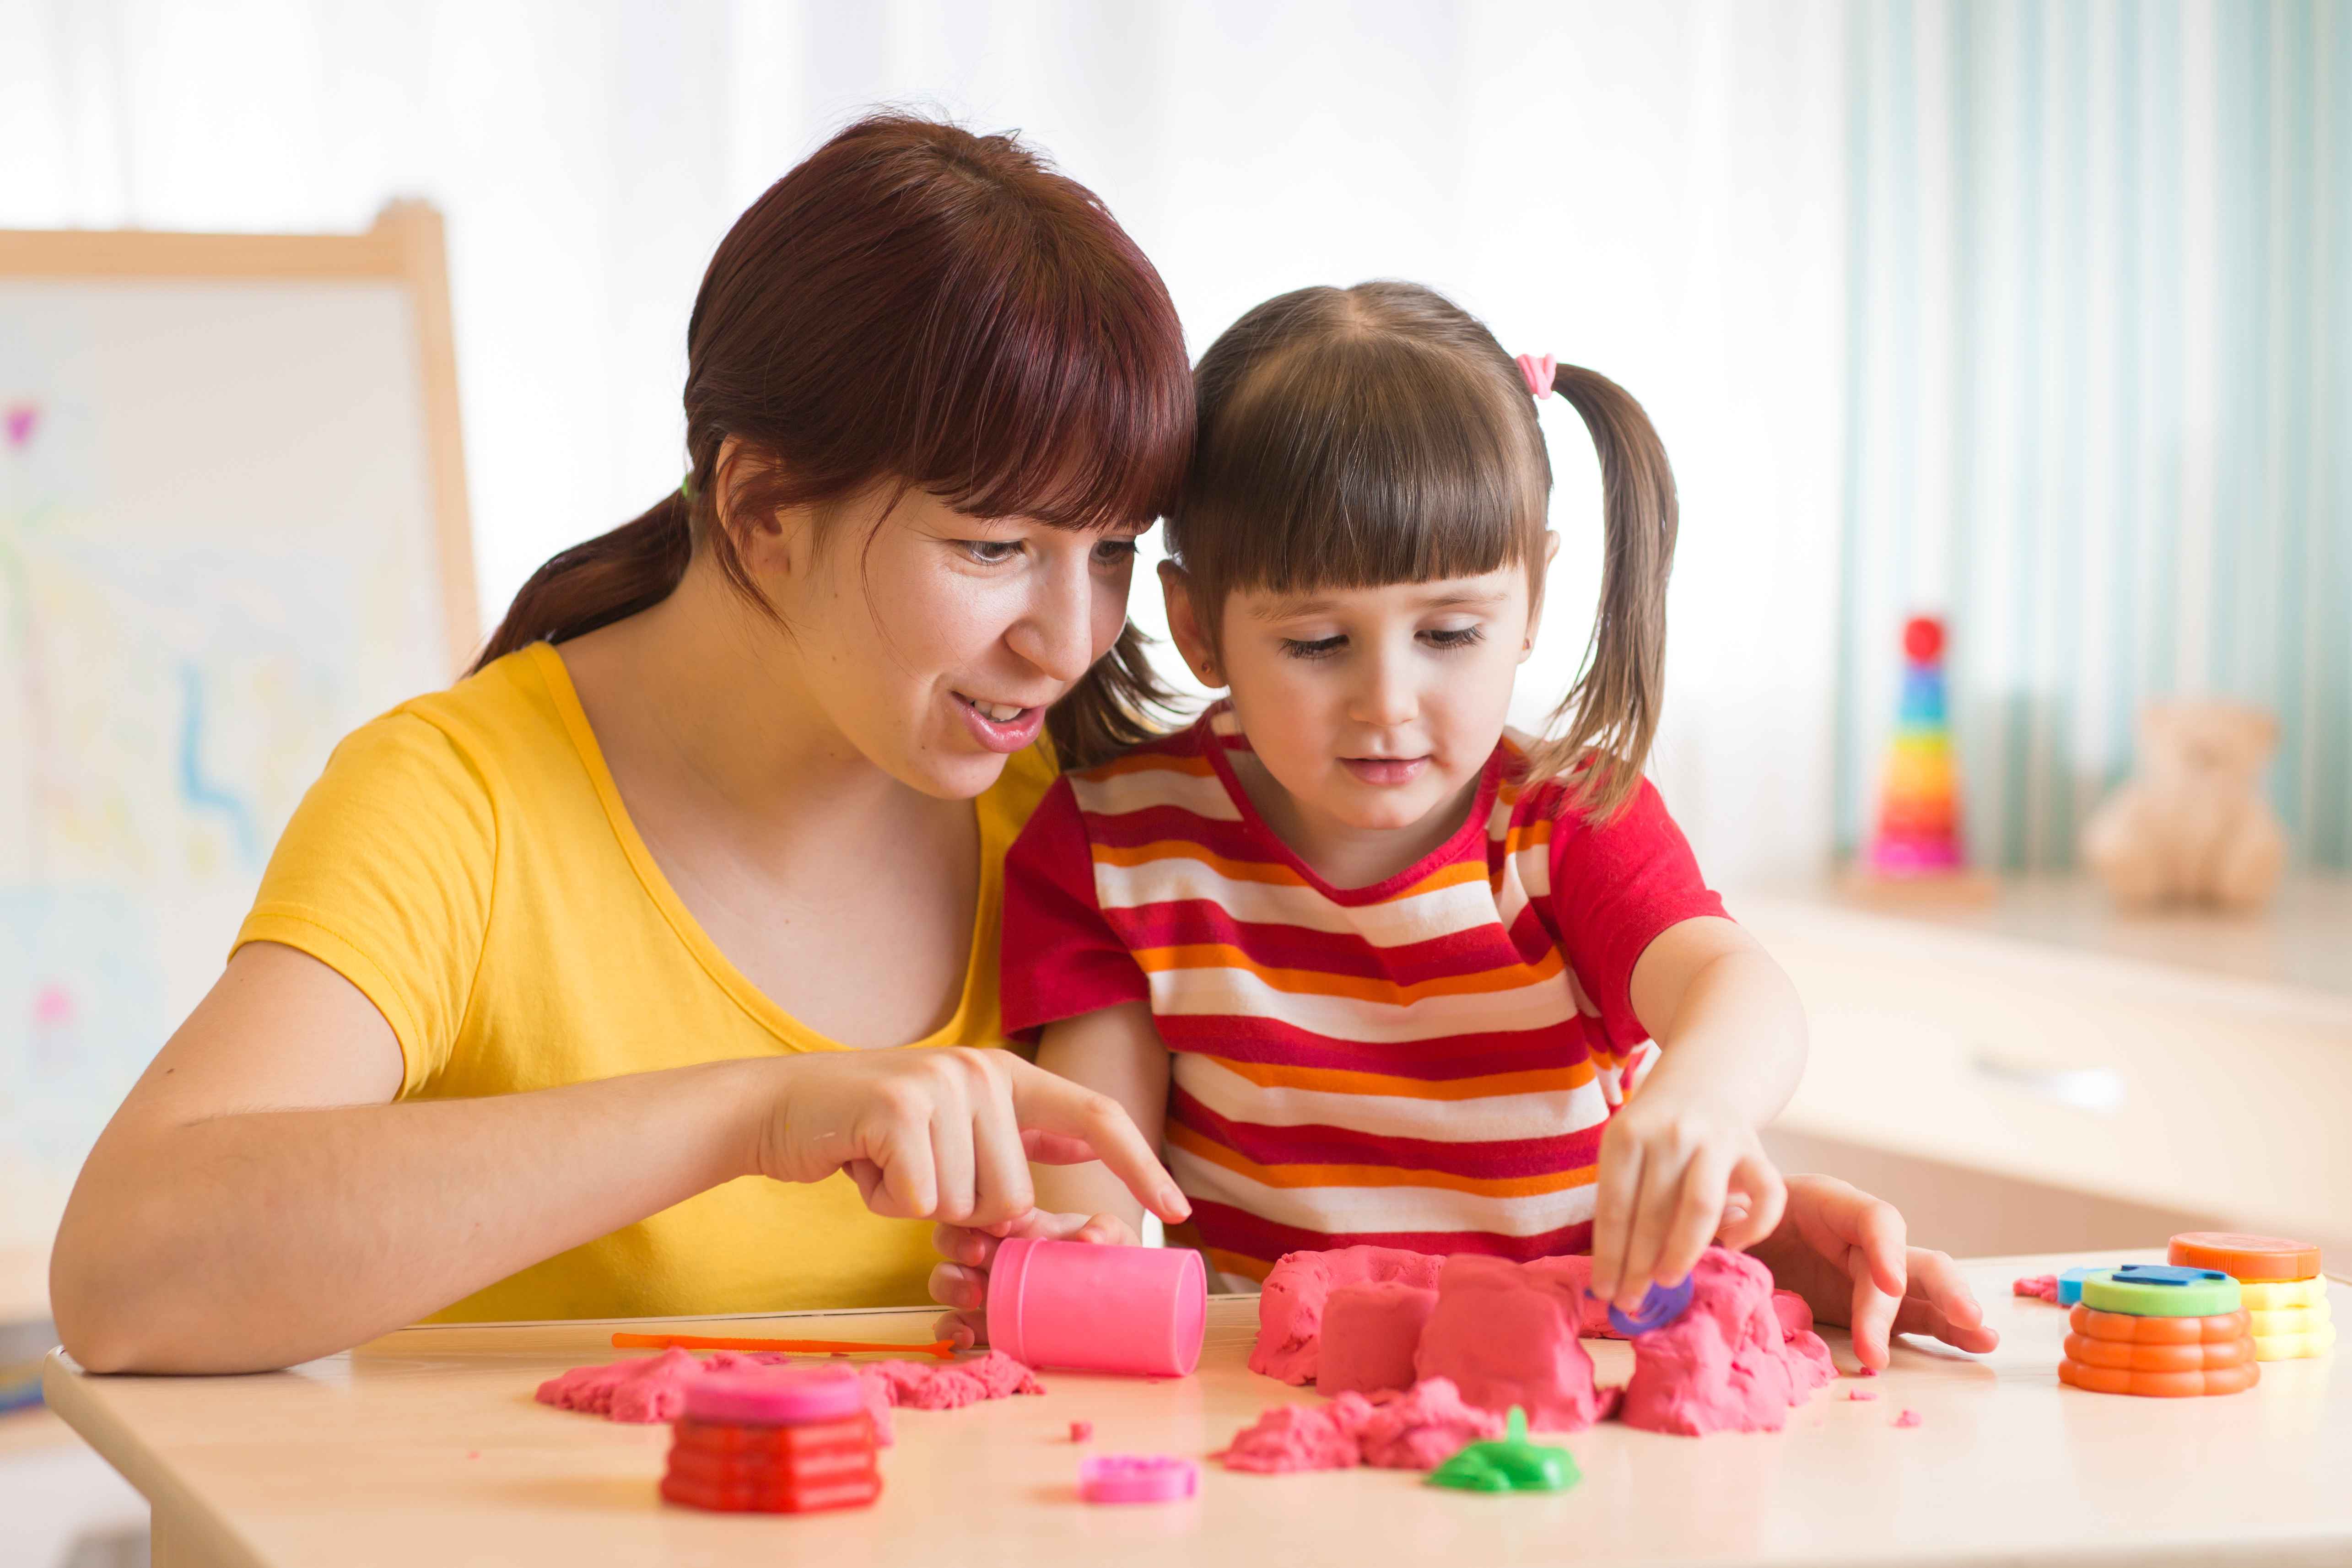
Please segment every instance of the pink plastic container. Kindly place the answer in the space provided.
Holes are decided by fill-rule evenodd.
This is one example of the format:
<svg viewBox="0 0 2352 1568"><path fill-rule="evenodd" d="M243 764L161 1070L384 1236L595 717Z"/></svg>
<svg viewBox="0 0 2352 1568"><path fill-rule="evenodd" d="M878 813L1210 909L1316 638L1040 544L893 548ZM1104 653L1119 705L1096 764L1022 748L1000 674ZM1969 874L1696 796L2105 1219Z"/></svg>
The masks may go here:
<svg viewBox="0 0 2352 1568"><path fill-rule="evenodd" d="M1186 1376L1197 1366L1205 1324L1205 1272L1200 1254L1188 1248L1125 1247L1013 1238L1001 1243L992 1266L986 1310L992 1345L1029 1365L1138 1375Z"/></svg>

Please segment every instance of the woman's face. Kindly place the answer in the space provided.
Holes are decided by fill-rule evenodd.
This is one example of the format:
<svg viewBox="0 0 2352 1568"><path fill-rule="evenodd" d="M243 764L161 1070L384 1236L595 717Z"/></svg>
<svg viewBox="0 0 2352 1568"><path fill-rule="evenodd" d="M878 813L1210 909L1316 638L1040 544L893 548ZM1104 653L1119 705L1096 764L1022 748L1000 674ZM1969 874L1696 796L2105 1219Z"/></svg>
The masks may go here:
<svg viewBox="0 0 2352 1568"><path fill-rule="evenodd" d="M891 486L848 504L818 532L814 521L786 527L775 541L781 560L756 572L788 626L806 674L808 696L857 751L908 786L941 799L974 798L996 781L1008 757L1038 738L1047 711L1111 648L1123 625L1138 529L1076 532L1020 518L978 520L917 489L894 498Z"/></svg>

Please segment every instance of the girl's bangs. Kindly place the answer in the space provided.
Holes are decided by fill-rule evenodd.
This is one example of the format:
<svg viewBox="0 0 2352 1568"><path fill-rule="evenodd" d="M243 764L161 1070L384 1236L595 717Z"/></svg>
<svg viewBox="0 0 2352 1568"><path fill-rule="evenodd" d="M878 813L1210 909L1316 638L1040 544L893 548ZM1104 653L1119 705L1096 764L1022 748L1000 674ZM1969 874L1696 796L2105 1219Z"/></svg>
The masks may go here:
<svg viewBox="0 0 2352 1568"><path fill-rule="evenodd" d="M1252 589L1286 594L1471 577L1525 562L1542 529L1549 474L1538 441L1514 440L1515 420L1533 420L1503 401L1492 378L1461 357L1379 334L1337 337L1298 347L1260 371L1202 434L1202 451L1216 453L1213 474L1197 471L1185 502L1188 538L1215 538L1213 575L1225 591Z"/></svg>

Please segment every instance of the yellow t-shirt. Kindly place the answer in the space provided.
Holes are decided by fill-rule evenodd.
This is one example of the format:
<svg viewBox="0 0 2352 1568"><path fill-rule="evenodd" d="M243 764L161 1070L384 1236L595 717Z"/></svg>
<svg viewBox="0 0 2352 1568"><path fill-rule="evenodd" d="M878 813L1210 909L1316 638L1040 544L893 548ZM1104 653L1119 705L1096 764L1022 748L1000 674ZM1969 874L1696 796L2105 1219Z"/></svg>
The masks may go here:
<svg viewBox="0 0 2352 1568"><path fill-rule="evenodd" d="M712 1061L845 1048L800 1024L743 977L681 904L630 821L558 652L542 643L503 658L450 689L408 702L344 738L289 824L236 942L276 941L320 958L365 993L390 1023L404 1059L402 1100L489 1096ZM905 1304L925 1299L931 1226L873 1217L844 1175L811 1186L740 1178L497 1282L436 1314L438 1322L680 1314ZM1043 746L1019 754L975 807L983 846L978 916L961 1002L951 1021L918 1045L999 1046L998 940L1003 858L1054 775Z"/></svg>

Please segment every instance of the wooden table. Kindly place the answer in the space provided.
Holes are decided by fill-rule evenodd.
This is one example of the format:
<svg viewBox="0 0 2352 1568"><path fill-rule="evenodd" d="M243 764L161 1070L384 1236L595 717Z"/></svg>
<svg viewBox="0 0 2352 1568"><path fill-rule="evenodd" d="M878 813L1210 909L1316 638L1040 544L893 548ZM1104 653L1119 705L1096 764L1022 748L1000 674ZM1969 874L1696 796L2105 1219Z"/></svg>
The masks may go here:
<svg viewBox="0 0 2352 1568"><path fill-rule="evenodd" d="M1050 1394L938 1414L901 1411L877 1507L805 1518L701 1514L656 1500L667 1429L622 1426L533 1404L534 1385L568 1365L609 1358L609 1323L415 1329L280 1374L226 1378L91 1377L58 1354L47 1372L50 1403L152 1500L157 1568L191 1564L784 1563L864 1565L1281 1564L1597 1563L2332 1562L2352 1559L2352 1374L2335 1358L2265 1365L2261 1386L2240 1396L2169 1402L2083 1394L2054 1381L2064 1312L2008 1293L2011 1279L2087 1260L1980 1260L1969 1272L2005 1343L1982 1359L1906 1342L1885 1376L1837 1382L1794 1412L1784 1434L1685 1439L1608 1426L1567 1439L1585 1479L1564 1496L1500 1497L1441 1491L1405 1473L1364 1470L1275 1478L1232 1474L1206 1463L1200 1499L1175 1506L1105 1508L1077 1502L1074 1470L1084 1452L1211 1453L1268 1404L1317 1397L1246 1373L1255 1300L1216 1298L1199 1375L1161 1383L1047 1374ZM919 1340L929 1315L910 1312L749 1321L734 1331ZM1593 1344L1604 1383L1630 1370L1630 1346ZM2352 1325L2352 1287L2330 1286L2336 1317ZM1069 1421L1094 1422L1091 1448L1067 1441ZM1917 1428L1893 1426L1905 1407L1922 1414Z"/></svg>

